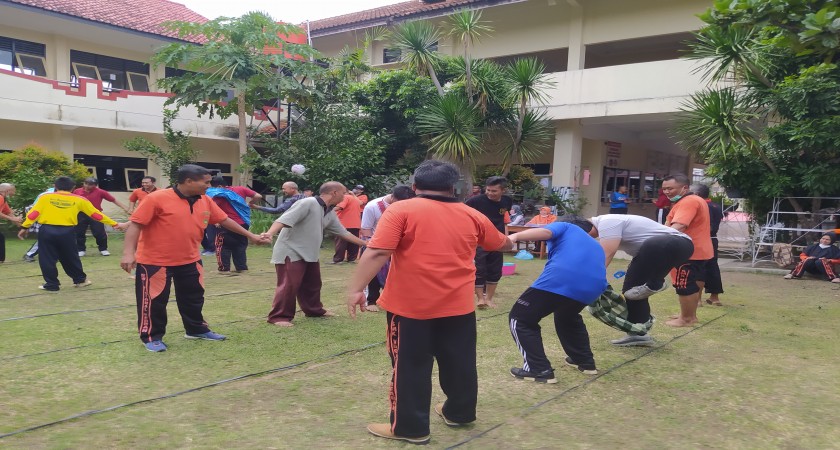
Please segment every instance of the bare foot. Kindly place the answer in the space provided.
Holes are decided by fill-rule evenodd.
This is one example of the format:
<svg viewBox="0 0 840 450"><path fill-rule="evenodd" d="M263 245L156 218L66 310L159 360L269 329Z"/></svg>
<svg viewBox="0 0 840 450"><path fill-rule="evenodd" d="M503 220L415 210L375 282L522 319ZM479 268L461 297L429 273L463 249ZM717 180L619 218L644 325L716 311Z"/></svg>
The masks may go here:
<svg viewBox="0 0 840 450"><path fill-rule="evenodd" d="M679 317L678 318L672 319L665 322L666 326L677 327L691 327L697 324L699 322L695 319L690 321L687 321Z"/></svg>
<svg viewBox="0 0 840 450"><path fill-rule="evenodd" d="M367 305L365 310L369 312L378 312L381 310L375 305Z"/></svg>
<svg viewBox="0 0 840 450"><path fill-rule="evenodd" d="M494 302L490 301L487 301L486 303L487 307L492 308L497 308L497 306Z"/></svg>
<svg viewBox="0 0 840 450"><path fill-rule="evenodd" d="M706 299L705 302L710 305L717 306L723 306L719 299L713 298L709 297L711 298Z"/></svg>
<svg viewBox="0 0 840 450"><path fill-rule="evenodd" d="M330 311L325 309L325 313L322 315L317 317L335 317L336 315L336 314Z"/></svg>
<svg viewBox="0 0 840 450"><path fill-rule="evenodd" d="M284 328L288 327L292 327L295 325L291 322L283 321L278 322L272 323L274 325L278 327L282 327Z"/></svg>
<svg viewBox="0 0 840 450"><path fill-rule="evenodd" d="M488 309L489 307L489 305L485 302L481 301L483 302L478 302L476 306L477 306L477 309L482 310Z"/></svg>

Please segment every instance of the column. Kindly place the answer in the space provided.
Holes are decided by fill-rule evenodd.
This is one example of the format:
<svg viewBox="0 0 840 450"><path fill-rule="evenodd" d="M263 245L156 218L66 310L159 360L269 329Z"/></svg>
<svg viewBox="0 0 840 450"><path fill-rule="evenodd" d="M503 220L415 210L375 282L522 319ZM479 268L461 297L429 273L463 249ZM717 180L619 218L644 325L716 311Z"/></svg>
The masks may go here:
<svg viewBox="0 0 840 450"><path fill-rule="evenodd" d="M69 82L71 70L70 53L70 48L65 37L61 36L54 36L52 49L52 53L47 64L51 67L48 70L48 77L60 81ZM49 55L50 49L47 50Z"/></svg>
<svg viewBox="0 0 840 450"><path fill-rule="evenodd" d="M556 122L555 131L556 129L554 150L552 162L552 186L559 187L578 187L580 183L578 178L581 169L582 131L582 127L579 120L574 119L570 120L565 120Z"/></svg>
<svg viewBox="0 0 840 450"><path fill-rule="evenodd" d="M571 6L568 18L569 22L569 43L567 67L567 71L580 70L584 69L585 57L585 46L583 38L584 16L582 7L577 0L567 0L567 3Z"/></svg>

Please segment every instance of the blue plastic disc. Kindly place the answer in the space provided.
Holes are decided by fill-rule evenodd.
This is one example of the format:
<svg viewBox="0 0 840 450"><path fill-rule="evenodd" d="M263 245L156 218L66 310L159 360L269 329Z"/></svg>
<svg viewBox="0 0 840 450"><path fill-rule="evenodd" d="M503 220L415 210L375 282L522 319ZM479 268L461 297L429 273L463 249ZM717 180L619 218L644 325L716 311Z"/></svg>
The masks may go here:
<svg viewBox="0 0 840 450"><path fill-rule="evenodd" d="M614 278L619 279L625 276L627 272L623 271L616 271L613 275Z"/></svg>

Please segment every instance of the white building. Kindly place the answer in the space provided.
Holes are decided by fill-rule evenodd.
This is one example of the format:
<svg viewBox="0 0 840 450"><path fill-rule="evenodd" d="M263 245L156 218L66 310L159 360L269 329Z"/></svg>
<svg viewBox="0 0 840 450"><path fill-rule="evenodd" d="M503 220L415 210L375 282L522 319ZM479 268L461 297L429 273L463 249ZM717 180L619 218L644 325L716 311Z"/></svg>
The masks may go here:
<svg viewBox="0 0 840 450"><path fill-rule="evenodd" d="M535 56L544 62L554 84L545 107L556 126L555 148L532 165L538 175L551 175L552 186L576 186L588 200L587 214L604 213L608 210L607 195L619 185L627 185L634 202L630 212L652 217L656 210L649 200L656 197L658 182L666 174L680 172L691 175L693 165L687 154L676 145L670 131L674 117L682 102L704 86L692 63L679 58L691 33L703 25L696 15L709 7L708 0L411 0L397 4L309 23L314 47L328 56L335 56L344 45L355 46L366 29L377 26L392 26L404 21L421 20L443 22L444 16L462 8L482 8L484 20L491 22L494 32L475 46L473 56L505 62L517 57ZM388 42L376 42L369 53L374 66L385 68L395 66ZM460 42L449 40L439 42L439 51L454 55L463 54ZM494 163L491 155L478 164Z"/></svg>
<svg viewBox="0 0 840 450"><path fill-rule="evenodd" d="M128 188L137 187L144 173L161 178L161 170L140 155L124 149L122 142L141 135L161 146L165 146L162 135L162 113L168 94L158 91L154 84L172 69L151 69L148 63L158 48L178 40L176 34L160 25L166 21L175 20L199 22L207 19L179 4L165 0L148 0L137 2L127 0L93 1L53 0L0 0L0 150L11 150L33 142L48 149L62 152L87 166L99 178L101 187L126 198ZM236 141L237 125L235 116L227 120L199 118L194 110L182 109L174 125L176 129L191 132L195 148L200 149L200 164L234 178L239 159Z"/></svg>

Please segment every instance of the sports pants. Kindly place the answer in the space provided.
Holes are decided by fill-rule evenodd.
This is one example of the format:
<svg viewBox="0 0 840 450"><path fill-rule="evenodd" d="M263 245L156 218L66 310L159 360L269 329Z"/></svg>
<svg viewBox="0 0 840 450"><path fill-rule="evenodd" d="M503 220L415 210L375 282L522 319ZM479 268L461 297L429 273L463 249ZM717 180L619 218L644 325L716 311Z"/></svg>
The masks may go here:
<svg viewBox="0 0 840 450"><path fill-rule="evenodd" d="M166 332L167 318L166 308L169 300L171 286L174 282L177 306L187 334L199 334L209 332L210 328L204 320L202 313L204 301L203 268L201 260L184 265L176 266L157 266L138 263L136 269L135 288L140 339L145 343L162 339Z"/></svg>
<svg viewBox="0 0 840 450"><path fill-rule="evenodd" d="M443 407L445 418L458 423L468 423L476 420L476 411L478 388L476 361L476 349L477 337L475 313L457 316L421 320L403 317L389 312L387 316L387 345L392 364L392 375L389 392L391 429L397 435L407 437L421 437L430 435L429 420L432 391L432 374L434 362L438 364L440 386L447 399Z"/></svg>
<svg viewBox="0 0 840 450"><path fill-rule="evenodd" d="M38 240L40 252L39 265L45 282L44 289L49 290L58 290L60 285L56 263L60 263L66 274L72 279L74 284L83 282L87 278L78 254L74 237L75 231L73 226L42 225L39 227Z"/></svg>
<svg viewBox="0 0 840 450"><path fill-rule="evenodd" d="M92 219L87 215L83 213L79 213L78 218L78 223L75 228L76 236L76 243L77 251L86 251L86 232L89 226L91 230L91 233L95 239L99 251L103 251L108 249L107 236L104 226L102 223Z"/></svg>
<svg viewBox="0 0 840 450"><path fill-rule="evenodd" d="M359 252L359 246L349 242L336 235L335 238L335 252L333 258L333 262L338 263L343 261L352 262L357 259ZM354 237L359 237L360 228L346 228Z"/></svg>
<svg viewBox="0 0 840 450"><path fill-rule="evenodd" d="M226 272L231 271L231 258L236 271L248 270L247 261L247 249L249 242L247 237L225 229L220 227L217 231L215 242L215 251L217 259L218 270ZM245 230L249 229L249 225L241 225Z"/></svg>
<svg viewBox="0 0 840 450"><path fill-rule="evenodd" d="M672 269L681 265L689 259L694 251L694 247L690 239L674 235L662 235L650 238L645 241L631 261L625 277L622 289L622 293L633 287L645 284L650 288L656 290L662 288L665 278ZM646 323L650 317L650 305L648 299L627 301L628 321L635 323Z"/></svg>

